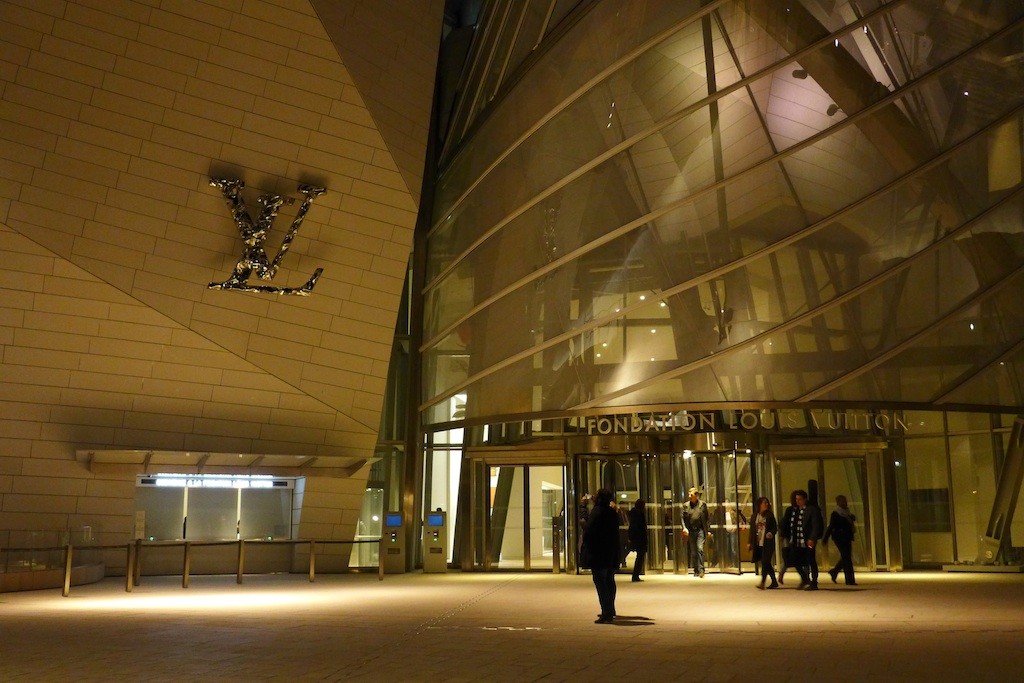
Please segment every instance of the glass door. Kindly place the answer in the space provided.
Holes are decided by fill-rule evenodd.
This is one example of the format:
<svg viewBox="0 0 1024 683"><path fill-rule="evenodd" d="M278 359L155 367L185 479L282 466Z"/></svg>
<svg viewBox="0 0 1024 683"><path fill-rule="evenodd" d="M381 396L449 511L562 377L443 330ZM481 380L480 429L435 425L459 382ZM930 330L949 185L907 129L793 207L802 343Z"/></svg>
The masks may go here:
<svg viewBox="0 0 1024 683"><path fill-rule="evenodd" d="M470 536L472 546L465 555L472 559L473 566L487 570L539 570L552 571L557 560L559 569L565 568L564 536L565 490L565 467L561 465L493 465L476 459L473 466L472 509L470 517L474 521Z"/></svg>
<svg viewBox="0 0 1024 683"><path fill-rule="evenodd" d="M672 487L671 534L667 537L668 563L673 571L685 573L690 567L689 547L682 539L682 510L689 504L688 491L692 486L701 490L700 498L709 508L711 537L705 544L705 567L727 573L742 574L743 562L750 563L750 554L745 547L753 505L753 455L749 452L732 449L725 451L686 451L672 456Z"/></svg>
<svg viewBox="0 0 1024 683"><path fill-rule="evenodd" d="M489 468L490 482L487 515L488 547L486 569L529 569L530 535L525 532L529 525L529 510L526 504L526 492L529 488L527 467L519 466L498 466Z"/></svg>
<svg viewBox="0 0 1024 683"><path fill-rule="evenodd" d="M837 495L846 495L851 512L856 516L856 533L853 544L853 561L856 568L873 568L870 549L871 530L866 488L866 463L864 457L817 457L819 458L781 459L776 461L777 494L775 504L776 515L781 519L785 509L791 504L791 493L796 490L806 490L809 495L809 502L819 506L826 526L834 506ZM839 557L833 543L817 553L818 566L827 570L835 565Z"/></svg>
<svg viewBox="0 0 1024 683"><path fill-rule="evenodd" d="M551 571L557 566L559 572L565 569L564 533L565 491L564 480L566 467L559 465L532 465L525 467L528 483L526 504L528 525L526 524L529 552L525 569Z"/></svg>
<svg viewBox="0 0 1024 683"><path fill-rule="evenodd" d="M641 468L641 460L647 460L634 452L610 455L579 455L575 461L575 491L578 495L574 517L575 526L573 536L577 555L573 555L573 566L579 567L578 557L584 525L594 506L594 498L599 488L607 488L611 493L618 511L618 540L622 546L623 568L631 568L637 554L627 552L628 543L627 534L629 527L629 511L635 501L643 494L649 493L650 486L643 481L653 468L646 463Z"/></svg>

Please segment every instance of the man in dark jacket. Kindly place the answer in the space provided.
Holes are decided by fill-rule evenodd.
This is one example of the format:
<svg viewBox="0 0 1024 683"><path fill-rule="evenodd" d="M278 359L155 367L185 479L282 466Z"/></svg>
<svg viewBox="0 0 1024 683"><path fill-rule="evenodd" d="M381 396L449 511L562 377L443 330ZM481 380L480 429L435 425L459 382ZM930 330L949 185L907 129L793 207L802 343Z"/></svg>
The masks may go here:
<svg viewBox="0 0 1024 683"><path fill-rule="evenodd" d="M599 489L582 539L581 566L590 568L597 593L601 610L595 623L611 623L615 616L615 598L616 594L615 575L620 563L619 519L617 511L612 507L613 495L609 489Z"/></svg>
<svg viewBox="0 0 1024 683"><path fill-rule="evenodd" d="M817 582L811 571L811 563L815 561L814 547L823 534L822 517L819 508L808 504L808 493L802 489L793 492L794 505L785 512L781 532L784 538L788 539L792 563L797 569L801 579L799 588L809 590L818 590Z"/></svg>
<svg viewBox="0 0 1024 683"><path fill-rule="evenodd" d="M648 545L648 529L645 512L645 502L641 499L637 499L628 514L629 519L628 534L629 546L636 553L632 575L632 582L641 582L640 576L644 573L644 566Z"/></svg>
<svg viewBox="0 0 1024 683"><path fill-rule="evenodd" d="M711 536L709 514L707 506L700 498L700 490L696 487L691 487L688 493L689 501L682 506L682 519L684 527L684 539L688 542L690 550L690 558L694 565L694 575L699 578L703 578L705 574L705 540Z"/></svg>

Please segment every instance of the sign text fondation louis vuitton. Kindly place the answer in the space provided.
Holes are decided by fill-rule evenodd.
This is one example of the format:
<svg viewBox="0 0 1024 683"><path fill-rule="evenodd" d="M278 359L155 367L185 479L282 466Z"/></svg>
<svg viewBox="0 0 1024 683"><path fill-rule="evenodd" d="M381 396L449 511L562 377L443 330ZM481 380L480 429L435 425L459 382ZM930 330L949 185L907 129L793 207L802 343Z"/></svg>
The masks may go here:
<svg viewBox="0 0 1024 683"><path fill-rule="evenodd" d="M587 435L634 434L668 432L708 432L721 430L798 429L811 426L819 430L850 430L859 431L875 429L885 432L894 427L909 431L907 423L896 415L886 412L873 413L809 412L810 425L803 424L803 411L788 411L779 415L770 411L716 411L695 413L637 413L618 415L589 417L584 419Z"/></svg>

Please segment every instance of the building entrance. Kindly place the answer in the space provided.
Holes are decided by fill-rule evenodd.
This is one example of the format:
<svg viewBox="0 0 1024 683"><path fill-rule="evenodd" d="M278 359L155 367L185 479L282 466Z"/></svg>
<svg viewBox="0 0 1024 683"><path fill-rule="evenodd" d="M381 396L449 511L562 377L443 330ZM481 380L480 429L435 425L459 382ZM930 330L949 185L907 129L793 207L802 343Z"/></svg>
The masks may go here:
<svg viewBox="0 0 1024 683"><path fill-rule="evenodd" d="M495 457L470 459L470 487L462 487L462 495L468 494L471 501L469 523L464 530L469 543L464 543L461 561L462 569L497 570L565 570L564 543L565 467L562 463L540 464L508 464Z"/></svg>
<svg viewBox="0 0 1024 683"><path fill-rule="evenodd" d="M856 533L853 544L853 560L855 567L863 569L874 569L873 555L871 551L872 527L867 491L867 462L864 456L854 457L835 456L831 457L805 457L775 461L775 470L778 493L776 497L778 508L776 512L780 520L793 491L800 489L809 492L809 501L819 505L826 527L837 495L846 496L850 509L856 517ZM817 557L819 567L825 570L835 565L839 556L834 544L820 547Z"/></svg>
<svg viewBox="0 0 1024 683"><path fill-rule="evenodd" d="M689 504L688 489L697 487L709 511L711 535L705 546L705 566L707 570L737 574L752 569L746 540L753 506L754 474L762 454L745 450L730 449L697 451L685 450L669 453L653 453L645 451L610 453L576 453L573 458L573 488L576 513L570 520L569 537L572 541L571 548L577 547L589 497L601 488L610 489L623 514L621 528L625 554L626 513L638 498L645 502L649 542L647 570L656 572L685 573L692 567L691 549L683 536L682 507ZM628 554L625 567L630 570L634 555Z"/></svg>
<svg viewBox="0 0 1024 683"><path fill-rule="evenodd" d="M671 454L673 509L673 531L667 559L672 571L683 573L688 572L693 560L693 551L683 539L682 511L689 503L688 490L693 487L699 488L701 500L708 506L711 535L705 546L705 565L708 570L736 574L743 573L743 563L751 560L747 545L749 521L752 517L753 492L754 452L732 450L687 451Z"/></svg>
<svg viewBox="0 0 1024 683"><path fill-rule="evenodd" d="M647 453L617 453L613 454L577 454L574 463L574 489L577 493L572 535L575 540L572 548L578 548L582 531L593 504L593 497L599 489L606 488L612 492L620 517L620 544L622 548L623 567L631 569L637 555L629 553L627 541L628 512L638 498L645 501L648 524L650 550L664 546L664 527L657 512L662 490L661 475L657 456ZM657 566L656 561L651 559L648 566Z"/></svg>

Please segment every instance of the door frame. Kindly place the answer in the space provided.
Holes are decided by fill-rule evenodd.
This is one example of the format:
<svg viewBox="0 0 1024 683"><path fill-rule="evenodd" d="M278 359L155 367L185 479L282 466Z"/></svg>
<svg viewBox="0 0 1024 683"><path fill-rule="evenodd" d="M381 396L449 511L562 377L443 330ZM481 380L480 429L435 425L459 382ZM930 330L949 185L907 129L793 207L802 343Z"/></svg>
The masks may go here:
<svg viewBox="0 0 1024 683"><path fill-rule="evenodd" d="M636 482L637 486L636 493L652 509L645 512L649 520L656 511L654 506L648 500L648 493L656 488L660 479L657 454L636 451L618 452L576 452L571 459L571 479L573 494L572 500L574 513L583 493L595 494L598 488L607 488L612 491L616 505L623 501L619 496L620 491L602 474L602 479L593 490L583 492L583 463L589 461L605 462L615 464L635 464L637 469ZM580 543L578 515L573 514L571 518L567 517L567 525L571 528L567 536L573 542L567 543L567 547L578 548ZM576 553L567 553L567 571L578 573L580 568L576 565ZM627 500L626 502L630 507L634 500ZM568 569L571 562L572 569Z"/></svg>
<svg viewBox="0 0 1024 683"><path fill-rule="evenodd" d="M769 444L767 451L767 471L769 478L769 486L779 518L789 502L789 492L781 490L780 471L780 462L800 460L819 460L818 473L819 481L823 480L823 466L821 462L825 460L860 459L863 465L865 518L867 550L864 567L868 571L890 571L902 569L902 558L899 542L899 524L895 497L890 498L886 492L891 489L885 486L884 455L889 446L887 440L834 442L826 441L794 444ZM828 502L819 500L823 516L827 518Z"/></svg>
<svg viewBox="0 0 1024 683"><path fill-rule="evenodd" d="M709 508L711 526L717 531L711 542L723 543L727 540L720 535L726 530L725 503L729 502L736 512L735 529L735 549L730 548L734 561L723 556L720 546L716 546L716 560L714 564L707 563L707 567L716 569L722 574L743 575L743 546L746 541L743 531L741 501L739 459L748 458L749 494L752 506L754 489L761 482L757 479L764 453L747 448L734 447L727 449L691 450L671 454L673 509L673 526L681 526L681 512L688 500L688 489L694 485L702 489L701 499ZM673 532L673 540L676 544L673 565L675 573L686 574L689 570L689 556L683 557L683 553L688 553L688 547ZM708 499L709 469L713 469L715 500ZM732 485L726 491L727 471L731 467ZM687 461L698 457L697 465L686 466ZM694 466L699 470L695 479L690 471ZM709 468L709 459L714 461L714 468ZM745 516L748 524L751 517Z"/></svg>
<svg viewBox="0 0 1024 683"><path fill-rule="evenodd" d="M513 571L552 570L552 566L533 568L531 554L530 467L560 467L562 471L562 499L563 519L570 503L567 497L569 488L568 469L564 452L550 449L523 450L496 448L475 448L467 450L464 456L463 473L469 475L460 478L459 497L468 501L466 506L468 525L465 533L459 537L459 548L457 553L462 571L504 571L499 567L493 566L494 543L490 494L490 469L496 467L523 467L523 568L508 568ZM568 560L564 554L565 539L562 531L560 561L563 567Z"/></svg>

